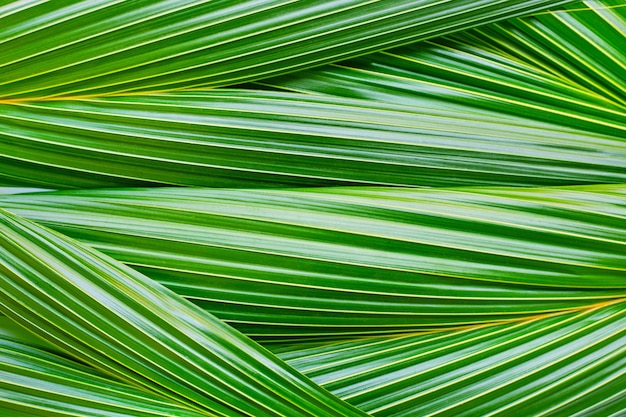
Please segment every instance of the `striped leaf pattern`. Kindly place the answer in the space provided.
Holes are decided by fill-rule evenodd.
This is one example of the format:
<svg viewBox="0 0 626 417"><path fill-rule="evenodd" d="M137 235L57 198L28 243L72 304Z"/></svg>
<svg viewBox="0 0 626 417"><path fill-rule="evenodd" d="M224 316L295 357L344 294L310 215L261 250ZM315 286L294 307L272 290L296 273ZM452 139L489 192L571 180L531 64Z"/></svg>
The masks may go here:
<svg viewBox="0 0 626 417"><path fill-rule="evenodd" d="M626 135L626 88L623 75L626 70L626 8L621 1L586 1L582 10L580 4L571 5L574 12L547 13L508 21L352 60L259 82L264 85L290 90L369 99L375 101L448 108L451 104L463 106L466 112L476 112L476 107L614 136L622 140Z"/></svg>
<svg viewBox="0 0 626 417"><path fill-rule="evenodd" d="M626 369L626 301L606 305L597 305L578 312L543 317L493 326L480 326L461 331L356 340L307 348L303 346L291 351L283 349L281 357L342 398L375 416L503 416L507 415L550 416L621 416L626 396L623 383Z"/></svg>
<svg viewBox="0 0 626 417"><path fill-rule="evenodd" d="M334 61L424 39L571 2L566 0L337 0L321 2L313 0L262 0L256 1L222 0L215 1L201 0L55 0L49 1L27 0L0 4L1 47L3 52L0 62L0 99L10 99L94 95L148 91L169 91L186 87L228 85Z"/></svg>
<svg viewBox="0 0 626 417"><path fill-rule="evenodd" d="M442 186L505 185L554 185L626 182L626 146L621 138L489 113L469 114L458 109L428 109L338 98L305 97L289 93L242 90L216 90L211 92L181 93L135 97L21 103L0 105L0 142L3 152L0 162L0 185L54 188L80 188L157 185L175 185L225 187L264 187L346 185Z"/></svg>
<svg viewBox="0 0 626 417"><path fill-rule="evenodd" d="M1 249L2 296L0 311L25 327L35 329L55 346L117 378L148 388L181 404L209 415L232 416L256 415L333 416L337 413L347 416L360 416L364 414L338 400L289 368L252 341L143 275L81 244L3 210L0 214L0 223L3 239Z"/></svg>
<svg viewBox="0 0 626 417"><path fill-rule="evenodd" d="M0 417L222 416L227 417L419 417L426 416L505 417L619 417L626 414L626 146L626 5L623 0L210 0L8 0L0 5Z"/></svg>
<svg viewBox="0 0 626 417"><path fill-rule="evenodd" d="M622 185L533 189L478 189L438 190L345 188L323 190L224 190L169 188L41 193L0 198L0 204L10 210L80 240L137 269L251 335L264 336L340 335L434 328L509 319L527 315L575 308L626 295L625 247L626 243L626 188Z"/></svg>
<svg viewBox="0 0 626 417"><path fill-rule="evenodd" d="M124 416L157 416L200 417L206 415L178 405L167 398L148 393L127 384L120 383L98 372L93 368L61 356L8 338L0 337L0 373L2 380L0 387L3 413L11 416L62 415L69 413L73 415L113 417Z"/></svg>

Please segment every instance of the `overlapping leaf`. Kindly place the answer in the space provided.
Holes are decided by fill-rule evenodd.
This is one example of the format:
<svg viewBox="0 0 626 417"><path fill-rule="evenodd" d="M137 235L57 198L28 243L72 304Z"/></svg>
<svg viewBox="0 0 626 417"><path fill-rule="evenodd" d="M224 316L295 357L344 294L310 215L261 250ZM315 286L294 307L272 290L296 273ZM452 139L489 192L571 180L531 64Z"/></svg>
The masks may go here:
<svg viewBox="0 0 626 417"><path fill-rule="evenodd" d="M163 91L198 85L226 85L321 64L464 29L486 23L569 3L565 0L367 0L300 1L286 0L241 1L237 0L140 0L131 2L119 0L57 0L49 1L27 0L0 5L0 98L45 97L63 95L94 95L138 91Z"/></svg>
<svg viewBox="0 0 626 417"><path fill-rule="evenodd" d="M451 104L464 105L469 115L479 108L541 120L622 138L626 136L626 11L622 1L606 0L592 1L571 5L572 12L563 11L510 20L451 36L384 52L337 64L264 81L264 84L293 90L369 99L376 101L408 104L420 107L430 106L448 108Z"/></svg>
<svg viewBox="0 0 626 417"><path fill-rule="evenodd" d="M611 84L616 91L623 73L618 72L625 37L619 26L624 12L619 9L547 14L486 27L425 48L422 44L357 60L337 68L309 71L293 80L269 81L271 85L408 104L404 106L246 90L69 101L7 104L0 107L3 151L0 157L0 184L58 188L132 186L161 184L227 187L259 187L364 184L418 186L501 185L548 185L626 182L623 135L626 130L626 114L617 92L604 94L592 86ZM43 29L34 31L31 36L43 36L48 29L58 31L58 24L76 24L74 13L94 24L91 31L129 19L129 26L143 6L160 12L139 20L150 27L162 18L195 25L211 24L200 17L207 5L191 3L170 10L167 2L134 4L132 13L123 2L87 9L69 7L52 13L53 6L35 5L4 17L13 23L35 10L42 11ZM224 13L273 5L273 12L299 9L303 13L320 13L320 19L339 19L339 15L322 13L322 8L345 7L396 16L379 2L351 4L335 2L314 6L308 2L221 4ZM584 63L601 69L584 78L579 68L551 52L555 45L544 46L538 39L547 36L543 32L563 32L561 39L589 52ZM438 16L437 8L450 2L424 2L415 16ZM469 15L483 22L494 6L478 3ZM118 20L92 21L102 13L123 16ZM151 37L154 32L140 30L132 23L136 37ZM58 75L74 83L78 75L62 70ZM98 36L87 39L107 48L112 46ZM91 51L82 41L72 45L90 55ZM608 41L590 46L588 40L600 37ZM151 54L167 53L145 43ZM62 48L54 50L60 60L67 59ZM168 26L154 28L155 33L174 30ZM470 3L458 2L454 5L463 11ZM613 3L585 3L599 8ZM527 2L523 7L539 7L539 3ZM265 64L264 52L254 58ZM87 65L89 71L102 71L99 67ZM306 49L316 45L309 41L302 43ZM31 30L17 25L16 33ZM107 63L118 65L117 60L107 57ZM382 21L371 22L374 31ZM267 32L275 41L281 35ZM212 3L211 14L215 15L217 6ZM161 71L158 64L149 71ZM235 64L245 67L239 57ZM28 77L35 73L28 66ZM288 48L279 49L290 56ZM58 35L71 38L73 33Z"/></svg>
<svg viewBox="0 0 626 417"><path fill-rule="evenodd" d="M26 345L0 336L0 409L6 416L55 416L64 415L98 417L146 416L189 417L201 417L207 415L174 404L167 399L112 380L94 369L55 354Z"/></svg>
<svg viewBox="0 0 626 417"><path fill-rule="evenodd" d="M438 190L348 188L295 190L140 189L72 192L0 197L1 205L79 239L129 264L134 270L64 236L0 210L0 310L12 318L0 317L0 414L14 416L112 416L133 415L312 416L365 415L347 403L375 416L617 416L624 411L626 269L624 265L626 189L623 185L543 189L469 188ZM621 1L500 0L348 1L26 1L0 3L0 186L67 188L169 185L229 187L352 185L448 186L626 183L626 64L626 10ZM285 360L339 397L333 396L233 329L147 278L142 272L272 347ZM260 79L267 86L300 92L241 90L170 92L181 88L222 86ZM363 58L366 53L476 26L481 28ZM340 64L267 81L268 77L352 57L361 57ZM550 6L564 6L567 10L482 26ZM357 334L400 333L406 333L349 340ZM11 319L29 329L24 334Z"/></svg>
<svg viewBox="0 0 626 417"><path fill-rule="evenodd" d="M552 185L626 182L626 143L620 138L519 118L498 115L488 111L468 113L463 110L404 106L340 98L323 98L290 93L241 90L216 90L211 92L183 93L120 98L54 101L0 105L0 185L39 186L52 188L101 187L166 184L220 187L261 187L362 184L417 186L506 185Z"/></svg>
<svg viewBox="0 0 626 417"><path fill-rule="evenodd" d="M599 306L576 313L543 317L500 325L479 327L470 330L384 338L363 339L317 347L283 349L281 357L342 398L375 416L524 416L622 416L626 399L623 381L626 373L626 301L612 305Z"/></svg>
<svg viewBox="0 0 626 417"><path fill-rule="evenodd" d="M201 414L215 416L274 416L279 415L302 416L359 416L364 414L334 397L296 372L246 337L144 276L89 248L2 210L0 214L1 239L0 244L0 311L4 314L73 356L122 380L151 390ZM11 405L19 401L19 392L8 398Z"/></svg>
<svg viewBox="0 0 626 417"><path fill-rule="evenodd" d="M136 268L250 334L292 336L396 331L502 320L549 311L575 308L625 295L626 188L621 185L587 187L532 189L475 189L441 190L340 188L299 190L222 190L167 188L161 189L101 190L17 195L0 197L0 205L79 239Z"/></svg>
<svg viewBox="0 0 626 417"><path fill-rule="evenodd" d="M598 305L573 313L533 317L528 320L499 325L479 326L462 330L353 340L320 345L302 344L274 348L280 357L341 397L376 416L430 415L453 416L493 415L574 416L617 416L622 411L625 394L622 384L625 369L626 305L623 300L609 305ZM53 353L30 347L32 337L13 336L14 326L0 320L0 332L11 336L0 336L0 367L5 381L1 406L17 415L19 409L50 416L53 409L60 415L100 416L121 415L201 415L173 407L166 400L113 381L93 368L81 365ZM18 396L18 404L8 405L9 395Z"/></svg>

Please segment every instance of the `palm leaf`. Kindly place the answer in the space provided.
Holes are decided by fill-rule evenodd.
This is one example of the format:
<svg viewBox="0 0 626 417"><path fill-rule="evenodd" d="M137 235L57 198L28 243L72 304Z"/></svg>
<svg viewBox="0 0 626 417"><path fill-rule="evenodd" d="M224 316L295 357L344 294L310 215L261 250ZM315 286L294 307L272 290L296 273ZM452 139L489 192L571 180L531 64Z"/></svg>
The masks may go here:
<svg viewBox="0 0 626 417"><path fill-rule="evenodd" d="M529 19L513 20L507 25L495 25L494 31L502 35L498 37L501 49L519 59L533 63L566 80L578 88L584 89L615 103L626 105L626 87L623 82L624 78L626 51L624 45L626 34L626 9L623 1L609 0L587 0L581 4L582 9L572 6L573 11L563 10L558 12L543 14ZM483 37L490 35L494 32L488 31ZM511 40L504 41L505 37Z"/></svg>
<svg viewBox="0 0 626 417"><path fill-rule="evenodd" d="M625 80L626 9L620 1L508 0L236 1L226 0L50 1L26 0L0 3L0 187L77 188L170 185L241 188L237 189L123 189L21 194L30 190L0 189L1 206L58 230L53 231L0 209L0 381L0 414L11 416L360 416L617 416L624 413L626 282L624 263L626 87ZM531 189L488 188L484 186L532 186L593 184L593 186ZM422 187L481 186L453 189L357 188L353 185ZM261 79L244 89L207 89ZM503 20L552 6L555 10L520 19ZM263 343L280 358L226 324L220 318ZM342 188L263 189L330 185ZM349 58L341 64L292 73ZM364 56L393 46L401 48Z"/></svg>
<svg viewBox="0 0 626 417"><path fill-rule="evenodd" d="M557 185L626 182L626 147L622 138L496 114L487 110L468 113L463 109L414 107L339 98L322 98L290 93L241 90L216 90L211 92L183 93L118 98L52 101L0 105L0 185L53 188L139 186L160 184L221 187L261 187L362 184L417 186L507 185Z"/></svg>
<svg viewBox="0 0 626 417"><path fill-rule="evenodd" d="M284 360L309 375L321 385L376 416L419 415L479 415L594 416L620 415L626 394L622 384L626 354L624 343L626 323L626 301L608 305L599 305L573 313L534 317L521 322L475 327L457 331L362 339L322 345L300 344L275 349ZM76 416L161 415L191 416L202 415L168 404L168 400L111 380L96 370L53 353L32 347L33 337L14 337L14 325L0 321L0 335L0 367L3 377L1 407L17 416L21 410Z"/></svg>
<svg viewBox="0 0 626 417"><path fill-rule="evenodd" d="M207 415L173 404L170 400L115 381L92 368L50 352L32 347L9 338L0 336L0 407L5 415L16 416L95 416L100 417L143 416L201 417Z"/></svg>
<svg viewBox="0 0 626 417"><path fill-rule="evenodd" d="M622 386L626 357L625 341L626 301L622 300L611 305L597 305L575 312L534 317L521 321L449 331L386 337L375 337L323 344L301 344L272 347L280 357L341 397L376 416L420 415L463 416L483 415L584 416L614 416L622 412L625 393ZM15 325L0 319L0 368L5 382L1 406L15 415L20 415L17 410L41 410L46 415L92 416L127 415L170 415L185 416L200 415L168 404L166 400L113 381L96 370L50 352L30 347L39 343L15 330ZM9 396L19 396L19 405L8 406Z"/></svg>
<svg viewBox="0 0 626 417"><path fill-rule="evenodd" d="M62 356L63 352L51 345L43 339L37 336L33 333L16 324L14 321L5 316L0 316L0 337L1 339L15 342L40 350L52 352Z"/></svg>
<svg viewBox="0 0 626 417"><path fill-rule="evenodd" d="M571 2L564 0L500 0L496 1L444 0L315 1L270 0L254 1L143 0L130 2L102 0L92 1L70 0L39 1L31 0L0 5L0 46L3 52L0 62L0 86L3 98L45 97L63 95L100 95L120 92L166 90L199 85L213 86L231 84L321 64L419 40Z"/></svg>
<svg viewBox="0 0 626 417"><path fill-rule="evenodd" d="M306 379L259 346L213 317L140 274L89 248L7 212L0 211L0 225L2 230L0 272L0 311L4 314L73 356L126 382L149 389L201 414L215 416L273 416L277 415L304 416L355 416L364 415Z"/></svg>
<svg viewBox="0 0 626 417"><path fill-rule="evenodd" d="M10 416L94 416L117 416L128 415L199 416L203 415L173 403L172 400L137 388L114 379L109 375L83 363L69 358L66 353L4 316L0 316L0 410Z"/></svg>
<svg viewBox="0 0 626 417"><path fill-rule="evenodd" d="M280 356L324 387L374 416L556 416L618 416L623 412L626 395L623 384L626 365L626 301L604 306L600 305L574 313L536 317L523 321L458 331L384 338L372 338L312 347L302 346L282 350Z"/></svg>
<svg viewBox="0 0 626 417"><path fill-rule="evenodd" d="M263 336L331 335L420 329L508 319L543 312L575 308L626 295L624 259L626 206L624 185L542 189L470 189L448 190L380 189L241 190L179 189L97 190L17 195L0 198L0 205L85 242L148 275L249 334Z"/></svg>
<svg viewBox="0 0 626 417"><path fill-rule="evenodd" d="M297 91L367 99L381 102L402 103L418 107L435 106L446 108L452 104L465 106L468 113L480 108L558 124L622 138L626 135L626 31L626 7L610 8L615 4L624 5L620 0L591 1L571 6L575 10L540 14L486 26L454 35L415 44L324 67L263 81L262 84Z"/></svg>

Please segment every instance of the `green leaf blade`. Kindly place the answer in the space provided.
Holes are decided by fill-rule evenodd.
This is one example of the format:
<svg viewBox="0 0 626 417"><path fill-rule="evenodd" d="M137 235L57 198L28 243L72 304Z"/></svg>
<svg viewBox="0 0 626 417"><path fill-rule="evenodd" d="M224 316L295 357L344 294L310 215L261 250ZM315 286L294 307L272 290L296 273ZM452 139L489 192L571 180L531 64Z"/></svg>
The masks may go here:
<svg viewBox="0 0 626 417"><path fill-rule="evenodd" d="M0 385L0 408L8 412L18 412L53 415L92 416L114 417L127 416L152 416L197 417L205 415L173 404L165 398L157 396L127 385L108 379L92 368L48 352L31 347L0 336L0 373L2 381Z"/></svg>
<svg viewBox="0 0 626 417"><path fill-rule="evenodd" d="M468 114L484 108L502 114L514 115L622 138L626 133L626 97L624 89L626 30L626 10L620 1L588 1L560 10L489 25L457 34L375 54L336 64L262 81L263 85L295 91L355 98L365 98L375 101L407 104L417 107L447 107L463 106Z"/></svg>
<svg viewBox="0 0 626 417"><path fill-rule="evenodd" d="M194 307L143 276L90 249L3 211L2 216L3 239L2 244L3 313L35 332L46 336L55 344L73 355L136 385L143 386L193 408L224 416L289 414L294 415L333 415L333 408L346 415L363 415L305 379L254 343L211 316ZM24 304L25 297L37 301Z"/></svg>
<svg viewBox="0 0 626 417"><path fill-rule="evenodd" d="M620 138L486 112L471 114L457 108L418 108L365 101L287 93L244 90L217 90L209 92L185 93L103 99L54 101L0 105L0 143L2 147L0 185L53 188L79 188L169 185L239 188L339 185L385 185L423 187L502 185L522 186L561 185L626 182L626 147Z"/></svg>
<svg viewBox="0 0 626 417"><path fill-rule="evenodd" d="M376 416L413 416L434 415L441 416L506 415L513 412L528 415L603 415L605 401L616 411L620 406L612 402L623 397L622 383L626 353L624 347L626 311L622 301L572 313L532 318L528 320L492 326L481 326L462 330L349 341L280 353L286 360L341 397Z"/></svg>
<svg viewBox="0 0 626 417"><path fill-rule="evenodd" d="M71 191L0 197L0 206L42 223L93 246L130 265L252 336L269 337L323 336L427 330L451 326L508 320L535 314L573 309L625 296L624 245L624 187L620 185L534 189L488 188L429 190L386 188L345 188L286 190L146 189Z"/></svg>
<svg viewBox="0 0 626 417"><path fill-rule="evenodd" d="M134 91L163 91L195 86L216 86L229 85L322 64L468 28L482 24L569 3L561 0L454 1L429 0L419 1L334 1L321 3L314 1L182 1L88 2L76 1L36 3L5 14L0 21L3 55L0 80L3 98L44 97L63 95L98 95Z"/></svg>

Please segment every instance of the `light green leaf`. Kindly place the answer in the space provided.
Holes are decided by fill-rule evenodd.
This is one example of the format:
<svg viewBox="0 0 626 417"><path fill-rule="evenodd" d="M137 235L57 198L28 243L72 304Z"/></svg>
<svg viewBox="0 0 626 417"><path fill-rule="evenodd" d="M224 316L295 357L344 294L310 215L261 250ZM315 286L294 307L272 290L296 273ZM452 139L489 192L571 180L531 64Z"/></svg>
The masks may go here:
<svg viewBox="0 0 626 417"><path fill-rule="evenodd" d="M322 64L420 40L573 2L565 0L336 0L330 1L304 0L218 0L136 0L131 2L120 0L67 0L31 1L0 6L0 89L2 98L45 97L63 95L97 95L134 91L162 91L194 86L210 86L229 85Z"/></svg>
<svg viewBox="0 0 626 417"><path fill-rule="evenodd" d="M74 191L0 197L0 206L42 223L93 246L153 278L249 334L260 336L338 335L354 333L392 332L511 319L537 313L575 308L626 295L625 245L626 241L626 187L622 185L533 189L476 189L440 190L343 188L296 190L223 190L174 188Z"/></svg>
<svg viewBox="0 0 626 417"><path fill-rule="evenodd" d="M131 384L151 390L201 414L213 416L355 416L365 415L314 384L248 338L139 273L73 240L2 210L0 214L0 293L0 308L1 312L72 356Z"/></svg>
<svg viewBox="0 0 626 417"><path fill-rule="evenodd" d="M560 185L602 183L626 183L626 144L623 139L484 111L467 112L457 108L450 109L403 106L340 98L324 98L291 93L242 90L215 90L210 92L184 93L101 99L51 101L0 105L0 185L52 188L108 187L165 184L220 187L262 187L363 184L417 186L510 185Z"/></svg>

